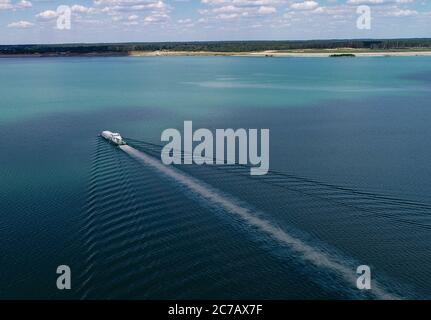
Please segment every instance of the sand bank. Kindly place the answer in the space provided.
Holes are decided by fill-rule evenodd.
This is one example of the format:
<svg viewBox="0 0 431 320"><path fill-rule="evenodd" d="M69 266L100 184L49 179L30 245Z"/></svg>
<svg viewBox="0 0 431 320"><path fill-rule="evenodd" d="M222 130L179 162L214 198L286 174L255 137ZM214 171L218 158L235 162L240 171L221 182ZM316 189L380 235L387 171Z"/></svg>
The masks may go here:
<svg viewBox="0 0 431 320"><path fill-rule="evenodd" d="M334 54L353 54L357 57L373 57L396 56L403 56L407 57L416 56L431 56L431 51L374 51L376 52L368 51L361 51L349 50L341 51L337 50L335 51L323 50L318 52L294 51L272 51L252 52L215 52L199 51L195 52L185 51L133 51L129 52L129 56L140 57L170 56L238 56L245 57L249 56L254 57L329 57Z"/></svg>

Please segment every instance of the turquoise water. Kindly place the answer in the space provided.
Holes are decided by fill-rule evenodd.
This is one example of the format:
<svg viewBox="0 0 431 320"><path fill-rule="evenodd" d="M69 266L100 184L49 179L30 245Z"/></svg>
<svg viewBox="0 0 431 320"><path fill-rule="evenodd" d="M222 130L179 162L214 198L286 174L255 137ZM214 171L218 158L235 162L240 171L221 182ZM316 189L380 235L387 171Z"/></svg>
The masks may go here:
<svg viewBox="0 0 431 320"><path fill-rule="evenodd" d="M177 168L259 212L268 221L320 252L324 252L352 270L359 264L370 264L377 285L387 292L405 298L431 298L430 250L431 134L431 122L431 58L425 57L335 59L317 58L175 57L131 58L82 58L0 59L0 133L3 142L0 157L0 241L2 248L0 282L0 297L11 298L381 298L380 294L360 293L338 273L315 265L290 248L234 216L197 199L174 181L169 181L96 137L104 129L119 131L143 151L156 157L159 153L141 141L160 144L160 133L167 128L181 128L184 120L193 120L194 128L267 128L271 129L270 176L252 180L240 173L209 168ZM73 276L73 291L60 293L55 286L55 268L61 264L71 265Z"/></svg>

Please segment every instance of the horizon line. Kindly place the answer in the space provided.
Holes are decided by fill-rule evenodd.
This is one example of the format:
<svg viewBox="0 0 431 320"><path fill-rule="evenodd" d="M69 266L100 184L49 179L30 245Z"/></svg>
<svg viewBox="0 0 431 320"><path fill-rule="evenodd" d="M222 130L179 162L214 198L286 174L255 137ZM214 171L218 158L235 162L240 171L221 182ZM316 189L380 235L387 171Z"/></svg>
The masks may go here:
<svg viewBox="0 0 431 320"><path fill-rule="evenodd" d="M133 44L166 44L173 43L171 44L182 43L218 43L261 42L306 42L329 41L379 41L402 40L430 40L431 42L431 37L413 37L409 38L338 38L312 39L270 40L203 40L177 41L138 41L116 42L77 42L55 43L31 43L9 44L0 44L0 47L5 46L21 46L34 45L47 46L70 45L97 45L116 44L120 45Z"/></svg>

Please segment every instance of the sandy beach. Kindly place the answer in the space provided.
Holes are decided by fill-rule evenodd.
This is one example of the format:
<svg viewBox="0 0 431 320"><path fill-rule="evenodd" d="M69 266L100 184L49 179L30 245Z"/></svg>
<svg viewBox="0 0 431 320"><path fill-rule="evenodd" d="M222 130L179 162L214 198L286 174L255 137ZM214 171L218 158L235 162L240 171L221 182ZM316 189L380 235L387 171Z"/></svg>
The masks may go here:
<svg viewBox="0 0 431 320"><path fill-rule="evenodd" d="M245 57L249 56L254 57L330 57L331 55L352 54L358 57L375 57L396 56L400 57L423 56L431 56L431 51L377 51L373 52L369 51L362 51L350 49L351 50L334 50L308 51L278 51L272 50L257 52L220 52L198 51L194 52L188 51L133 51L129 52L129 56L138 57L172 56L236 56Z"/></svg>
<svg viewBox="0 0 431 320"><path fill-rule="evenodd" d="M414 49L401 51L382 50L378 51L369 51L346 48L337 50L301 50L284 51L270 50L254 52L225 52L203 51L178 51L168 50L146 51L104 52L95 52L79 53L63 52L44 54L37 53L33 54L0 54L0 58L34 58L57 57L107 57L120 56L143 57L158 57L181 56L219 56L254 57L293 57L318 58L335 56L368 57L401 57L424 56L431 56L431 51L419 50Z"/></svg>

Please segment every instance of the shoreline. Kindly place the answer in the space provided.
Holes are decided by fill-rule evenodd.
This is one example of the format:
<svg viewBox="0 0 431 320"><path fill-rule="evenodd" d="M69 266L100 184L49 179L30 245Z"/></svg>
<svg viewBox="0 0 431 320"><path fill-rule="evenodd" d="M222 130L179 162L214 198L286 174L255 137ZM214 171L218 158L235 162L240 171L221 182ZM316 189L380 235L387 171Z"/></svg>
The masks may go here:
<svg viewBox="0 0 431 320"><path fill-rule="evenodd" d="M318 52L308 51L310 52L302 51L289 51L265 50L267 51L253 52L217 52L199 51L195 52L181 51L135 51L129 52L128 56L137 57L175 56L226 56L249 57L330 57L333 55L343 55L347 54L353 55L356 57L374 57L397 56L403 56L407 57L416 56L431 56L431 51L376 51L336 50L322 50Z"/></svg>
<svg viewBox="0 0 431 320"><path fill-rule="evenodd" d="M391 50L385 51L369 51L350 49L344 50L320 50L298 51L284 51L270 50L254 52L225 52L203 51L152 51L140 51L118 52L94 52L81 54L67 53L62 52L58 53L44 54L0 54L0 58L38 58L61 57L149 57L174 57L197 56L214 56L237 57L285 57L310 58L341 57L344 55L349 55L352 57L402 57L425 56L431 56L431 51L422 50L400 51Z"/></svg>

